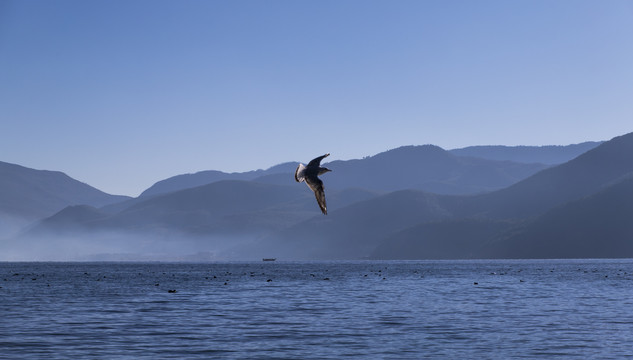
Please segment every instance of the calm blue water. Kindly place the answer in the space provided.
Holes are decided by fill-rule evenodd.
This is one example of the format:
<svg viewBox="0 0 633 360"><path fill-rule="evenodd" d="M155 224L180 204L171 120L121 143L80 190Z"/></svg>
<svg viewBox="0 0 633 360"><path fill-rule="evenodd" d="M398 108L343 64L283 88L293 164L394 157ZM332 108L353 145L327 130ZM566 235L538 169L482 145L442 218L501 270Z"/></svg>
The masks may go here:
<svg viewBox="0 0 633 360"><path fill-rule="evenodd" d="M122 359L209 359L213 358L302 359L376 358L383 359L458 358L620 358L633 355L633 260L549 260L545 261L458 261L422 262L213 263L208 264L148 263L0 263L0 359L54 359L85 358Z"/></svg>

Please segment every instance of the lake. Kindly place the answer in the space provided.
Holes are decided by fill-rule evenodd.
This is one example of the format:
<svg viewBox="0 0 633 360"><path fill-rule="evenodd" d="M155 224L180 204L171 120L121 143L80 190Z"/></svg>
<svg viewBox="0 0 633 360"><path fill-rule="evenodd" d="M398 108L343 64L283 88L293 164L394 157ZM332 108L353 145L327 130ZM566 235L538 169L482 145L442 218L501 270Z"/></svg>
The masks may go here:
<svg viewBox="0 0 633 360"><path fill-rule="evenodd" d="M74 358L131 359L369 359L472 358L502 359L515 358L620 358L633 355L633 260L481 260L477 261L334 262L126 263L0 263L0 359L63 359Z"/></svg>

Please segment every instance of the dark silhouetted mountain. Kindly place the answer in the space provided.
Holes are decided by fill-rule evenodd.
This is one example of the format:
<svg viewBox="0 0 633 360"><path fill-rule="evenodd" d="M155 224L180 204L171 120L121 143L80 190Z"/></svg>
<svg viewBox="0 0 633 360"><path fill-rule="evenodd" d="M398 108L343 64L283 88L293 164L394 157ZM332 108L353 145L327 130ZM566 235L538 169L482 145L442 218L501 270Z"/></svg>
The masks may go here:
<svg viewBox="0 0 633 360"><path fill-rule="evenodd" d="M530 223L511 232L487 247L481 254L486 257L508 258L633 258L633 178L628 178L591 196L554 208Z"/></svg>
<svg viewBox="0 0 633 360"><path fill-rule="evenodd" d="M476 213L480 212L485 215L492 218L524 218L537 215L555 206L593 194L633 173L633 132L612 139L564 164L544 170L507 188L476 198L470 211Z"/></svg>
<svg viewBox="0 0 633 360"><path fill-rule="evenodd" d="M562 146L473 146L464 148L449 150L453 155L462 156L475 157L485 159L501 161L510 161L522 163L538 163L552 165L561 164L573 159L582 154L600 145L603 142L584 142L584 143Z"/></svg>
<svg viewBox="0 0 633 360"><path fill-rule="evenodd" d="M266 170L258 170L240 173L227 173L213 170L203 171L192 174L186 174L174 176L156 183L142 193L139 197L145 197L172 192L204 185L223 180L241 180L245 181L268 175L282 173L293 173L298 163L284 163L272 167Z"/></svg>
<svg viewBox="0 0 633 360"><path fill-rule="evenodd" d="M438 200L443 196L412 190L404 190L391 193L375 198L354 203L344 208L330 211L328 216L318 216L293 226L262 241L259 248L253 249L256 257L273 251L281 257L296 259L355 259L369 256L374 247L386 236L394 232L404 229L420 222L449 218L452 214L441 206Z"/></svg>
<svg viewBox="0 0 633 360"><path fill-rule="evenodd" d="M0 162L0 212L10 216L19 217L29 220L34 220L51 215L70 205L84 204L98 207L128 199L128 197L107 194L88 185L73 179L63 173L55 171L36 170L8 163Z"/></svg>
<svg viewBox="0 0 633 360"><path fill-rule="evenodd" d="M484 257L483 250L491 241L515 226L514 222L484 219L453 219L449 220L423 223L394 234L390 236L379 244L370 256L374 259L405 260L428 259L468 259Z"/></svg>

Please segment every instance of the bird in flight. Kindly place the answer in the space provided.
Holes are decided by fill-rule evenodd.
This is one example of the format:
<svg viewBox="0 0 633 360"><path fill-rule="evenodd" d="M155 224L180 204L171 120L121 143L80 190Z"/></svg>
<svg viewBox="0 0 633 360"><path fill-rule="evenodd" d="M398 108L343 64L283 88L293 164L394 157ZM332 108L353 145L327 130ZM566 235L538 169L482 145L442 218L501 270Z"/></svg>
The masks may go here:
<svg viewBox="0 0 633 360"><path fill-rule="evenodd" d="M318 157L310 161L307 166L300 163L295 172L295 180L298 182L305 182L310 189L314 192L318 204L323 214L327 215L327 209L324 191L323 182L317 177L332 170L320 166L320 162L326 157L330 155L329 153Z"/></svg>

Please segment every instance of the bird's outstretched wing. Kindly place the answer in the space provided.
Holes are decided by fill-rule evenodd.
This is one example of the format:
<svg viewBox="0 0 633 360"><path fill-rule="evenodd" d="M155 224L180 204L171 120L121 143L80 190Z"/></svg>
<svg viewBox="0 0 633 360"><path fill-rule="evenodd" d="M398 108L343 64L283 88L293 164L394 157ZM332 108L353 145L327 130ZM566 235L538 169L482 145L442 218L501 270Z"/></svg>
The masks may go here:
<svg viewBox="0 0 633 360"><path fill-rule="evenodd" d="M315 194L316 199L321 210L323 214L327 215L327 209L323 183L319 178L315 176L316 177L305 177L305 181L308 186Z"/></svg>
<svg viewBox="0 0 633 360"><path fill-rule="evenodd" d="M307 166L310 167L317 167L319 166L321 161L326 157L330 155L329 153L326 154L321 156L314 159L309 162Z"/></svg>

